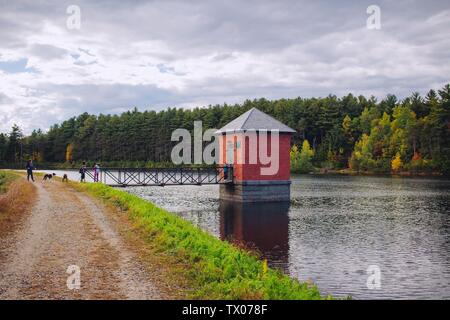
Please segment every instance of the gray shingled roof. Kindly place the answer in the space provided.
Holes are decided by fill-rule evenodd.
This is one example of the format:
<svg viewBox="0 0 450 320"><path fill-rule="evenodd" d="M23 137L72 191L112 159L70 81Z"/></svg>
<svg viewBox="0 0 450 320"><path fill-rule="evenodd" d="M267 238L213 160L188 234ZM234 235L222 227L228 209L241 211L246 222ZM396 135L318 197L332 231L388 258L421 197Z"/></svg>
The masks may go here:
<svg viewBox="0 0 450 320"><path fill-rule="evenodd" d="M269 130L277 130L283 133L293 133L297 132L274 118L261 111L256 108L252 108L214 133L219 134L229 132L234 132L252 130Z"/></svg>

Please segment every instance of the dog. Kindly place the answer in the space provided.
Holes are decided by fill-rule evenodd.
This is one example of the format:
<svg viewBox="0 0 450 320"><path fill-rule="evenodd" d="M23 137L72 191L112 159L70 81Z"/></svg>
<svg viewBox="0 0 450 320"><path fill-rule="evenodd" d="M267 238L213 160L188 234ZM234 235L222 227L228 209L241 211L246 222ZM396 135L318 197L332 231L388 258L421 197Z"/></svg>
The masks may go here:
<svg viewBox="0 0 450 320"><path fill-rule="evenodd" d="M67 174L64 174L62 180L62 182L68 182L68 178Z"/></svg>
<svg viewBox="0 0 450 320"><path fill-rule="evenodd" d="M56 176L56 174L54 173L52 174L45 174L43 180L43 181L50 180L54 177L52 176Z"/></svg>

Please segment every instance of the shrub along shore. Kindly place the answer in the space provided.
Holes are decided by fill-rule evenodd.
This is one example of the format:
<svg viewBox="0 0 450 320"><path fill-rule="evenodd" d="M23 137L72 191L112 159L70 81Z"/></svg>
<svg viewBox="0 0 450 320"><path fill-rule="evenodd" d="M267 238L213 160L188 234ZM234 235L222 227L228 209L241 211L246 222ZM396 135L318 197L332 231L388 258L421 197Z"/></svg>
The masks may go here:
<svg viewBox="0 0 450 320"><path fill-rule="evenodd" d="M132 223L142 230L147 243L166 255L187 266L183 271L183 275L192 287L192 298L201 299L331 299L331 295L323 298L314 284L302 283L283 274L279 271L267 267L267 263L261 260L255 255L218 239L181 218L149 202L138 197L102 184L84 183L70 183L77 190L86 192L105 201L126 212Z"/></svg>

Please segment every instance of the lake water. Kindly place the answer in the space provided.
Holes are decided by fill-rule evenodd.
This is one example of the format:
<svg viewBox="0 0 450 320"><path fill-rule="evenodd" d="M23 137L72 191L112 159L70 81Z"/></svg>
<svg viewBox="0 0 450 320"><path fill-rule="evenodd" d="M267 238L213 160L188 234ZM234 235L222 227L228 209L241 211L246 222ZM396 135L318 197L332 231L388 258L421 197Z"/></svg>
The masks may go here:
<svg viewBox="0 0 450 320"><path fill-rule="evenodd" d="M124 190L154 202L160 206L183 217L219 238L241 244L258 251L267 258L270 264L301 280L311 280L317 284L322 293L340 297L350 295L357 299L450 299L450 180L436 179L345 176L321 176L308 175L292 177L291 204L242 205L218 201L219 189L218 185L200 186L133 187ZM367 285L369 266L380 270L380 288L369 289ZM77 173L71 173L69 177L77 178Z"/></svg>

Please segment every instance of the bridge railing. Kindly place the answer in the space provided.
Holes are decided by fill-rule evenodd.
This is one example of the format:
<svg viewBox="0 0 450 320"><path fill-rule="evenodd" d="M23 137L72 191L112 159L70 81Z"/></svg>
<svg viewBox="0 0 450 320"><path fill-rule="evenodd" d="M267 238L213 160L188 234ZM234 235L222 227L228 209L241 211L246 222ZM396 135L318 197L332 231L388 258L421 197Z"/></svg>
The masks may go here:
<svg viewBox="0 0 450 320"><path fill-rule="evenodd" d="M230 166L219 166L215 167L192 167L158 168L100 168L96 180L93 170L88 169L85 174L94 181L101 182L109 185L120 186L154 186L177 185L192 185L215 184L229 183L233 181L233 168Z"/></svg>

